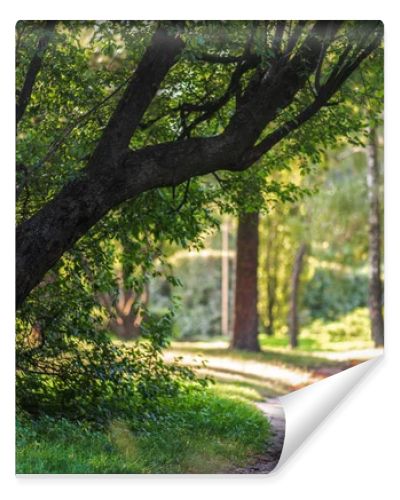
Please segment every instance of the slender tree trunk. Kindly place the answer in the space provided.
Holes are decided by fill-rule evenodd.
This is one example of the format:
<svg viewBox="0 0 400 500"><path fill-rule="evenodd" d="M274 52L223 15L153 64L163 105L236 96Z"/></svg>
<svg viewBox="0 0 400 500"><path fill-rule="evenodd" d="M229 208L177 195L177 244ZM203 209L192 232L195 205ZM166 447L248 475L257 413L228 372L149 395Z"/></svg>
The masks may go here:
<svg viewBox="0 0 400 500"><path fill-rule="evenodd" d="M240 215L239 220L237 239L236 276L235 299L234 327L231 348L253 351L260 351L258 339L258 320L257 303L258 299L257 284L258 254L258 230L259 214L256 213Z"/></svg>
<svg viewBox="0 0 400 500"><path fill-rule="evenodd" d="M304 255L305 255L307 247L305 243L302 243L297 251L294 263L291 280L290 306L289 317L289 332L290 344L292 348L297 347L298 343L299 324L298 317L298 293L301 271L302 271Z"/></svg>
<svg viewBox="0 0 400 500"><path fill-rule="evenodd" d="M276 294L277 274L276 269L277 259L276 244L274 244L276 239L276 229L273 223L269 223L267 230L268 231L267 238L266 273L267 285L267 318L266 331L267 335L272 336L274 333L274 309L276 301Z"/></svg>
<svg viewBox="0 0 400 500"><path fill-rule="evenodd" d="M29 64L23 85L18 95L16 105L16 126L20 121L29 103L35 82L37 76L41 69L43 61L43 57L49 43L51 35L55 28L55 21L46 21L42 36L39 38L37 48Z"/></svg>
<svg viewBox="0 0 400 500"><path fill-rule="evenodd" d="M367 177L369 208L369 251L370 269L369 292L369 306L371 325L372 338L375 342L375 346L383 346L384 342L384 322L382 310L383 298L383 286L381 278L381 230L380 213L379 190L379 170L378 153L377 134L375 129L371 129L371 135L370 142L367 149Z"/></svg>
<svg viewBox="0 0 400 500"><path fill-rule="evenodd" d="M222 224L221 233L222 242L221 263L221 332L223 336L228 336L229 332L229 222L227 221Z"/></svg>

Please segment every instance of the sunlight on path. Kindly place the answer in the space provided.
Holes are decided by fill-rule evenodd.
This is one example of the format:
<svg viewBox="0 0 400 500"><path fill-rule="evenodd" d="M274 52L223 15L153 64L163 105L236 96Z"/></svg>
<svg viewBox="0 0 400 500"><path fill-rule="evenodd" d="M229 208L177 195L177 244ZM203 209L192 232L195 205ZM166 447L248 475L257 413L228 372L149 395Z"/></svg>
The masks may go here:
<svg viewBox="0 0 400 500"><path fill-rule="evenodd" d="M197 366L201 374L210 376L225 388L233 393L240 387L243 395L245 390L253 392L253 400L260 400L266 397L281 395L311 384L361 362L382 354L382 349L368 349L353 351L343 351L339 352L323 351L306 352L299 350L282 349L272 348L256 354L229 351L227 342L220 341L216 342L175 342L165 354L165 359L170 362L176 357L180 357L183 364L191 366ZM205 361L206 367L200 366Z"/></svg>
<svg viewBox="0 0 400 500"><path fill-rule="evenodd" d="M174 356L182 356L182 362L185 364L195 364L203 359L207 359L207 367L208 369L221 371L227 373L253 376L261 378L277 380L286 385L297 385L304 384L310 381L311 376L310 372L296 368L289 368L271 363L260 362L252 360L247 360L233 359L228 357L216 356L201 356L194 354L188 354L178 350L174 350L166 355L167 360L172 360Z"/></svg>
<svg viewBox="0 0 400 500"><path fill-rule="evenodd" d="M355 350L351 351L333 352L328 352L322 351L317 353L327 359L335 361L352 361L350 360L359 361L364 361L378 356L383 354L383 349L371 348L372 349Z"/></svg>

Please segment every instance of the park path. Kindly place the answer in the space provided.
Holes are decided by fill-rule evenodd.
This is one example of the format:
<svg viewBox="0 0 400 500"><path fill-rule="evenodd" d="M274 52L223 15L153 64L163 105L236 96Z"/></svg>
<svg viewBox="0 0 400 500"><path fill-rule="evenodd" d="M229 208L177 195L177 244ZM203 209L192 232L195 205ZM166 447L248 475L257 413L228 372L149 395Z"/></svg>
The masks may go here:
<svg viewBox="0 0 400 500"><path fill-rule="evenodd" d="M277 350L277 360L232 356L227 349L227 344L222 342L218 344L197 344L191 347L189 343L176 345L166 353L166 360L172 360L178 355L183 365L196 366L202 358L207 360L206 368L201 369L202 373L209 375L221 384L234 384L255 390L262 397L267 398L263 401L254 403L265 415L271 423L271 437L265 444L265 451L252 458L248 465L227 470L226 474L268 474L274 469L279 461L283 446L285 433L285 418L283 409L277 396L286 394L303 388L381 354L381 350L373 349L354 351L332 352L317 351L314 363L311 353L305 353L311 366L306 363L298 363L299 352L289 353L284 352L286 358ZM293 353L293 360L289 357Z"/></svg>
<svg viewBox="0 0 400 500"><path fill-rule="evenodd" d="M230 471L231 474L267 474L273 471L279 461L283 449L285 433L285 417L283 408L278 398L269 398L264 402L255 403L268 419L271 425L271 438L266 444L266 452L255 457L251 464L244 467L236 468ZM341 360L346 359L346 361L341 366L333 367L324 367L309 371L314 382L336 374L361 362L357 357L349 360L342 355ZM292 386L292 391L302 388L310 384L301 384Z"/></svg>
<svg viewBox="0 0 400 500"><path fill-rule="evenodd" d="M271 437L267 444L266 452L255 457L253 463L245 467L241 467L232 470L228 473L235 474L266 474L272 471L276 466L279 461L283 447L285 432L285 418L283 409L278 398L268 398L268 401L256 403L257 407L263 412L270 422L271 426Z"/></svg>

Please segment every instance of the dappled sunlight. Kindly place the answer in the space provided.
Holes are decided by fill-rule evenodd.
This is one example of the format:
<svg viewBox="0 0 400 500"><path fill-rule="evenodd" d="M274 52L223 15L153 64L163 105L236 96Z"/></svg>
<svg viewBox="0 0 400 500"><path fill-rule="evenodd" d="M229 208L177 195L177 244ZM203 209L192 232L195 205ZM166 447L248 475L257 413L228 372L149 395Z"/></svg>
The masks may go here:
<svg viewBox="0 0 400 500"><path fill-rule="evenodd" d="M347 21L114 21L20 21L15 25L16 145L16 300L15 343L16 471L21 474L268 473L274 468L282 450L285 426L279 397L352 367L383 352L372 347L383 345L383 182L383 26L381 22Z"/></svg>
<svg viewBox="0 0 400 500"><path fill-rule="evenodd" d="M113 420L110 425L110 439L114 446L128 459L133 460L137 459L138 453L138 448L137 441L134 435L131 431L126 423L119 420Z"/></svg>
<svg viewBox="0 0 400 500"><path fill-rule="evenodd" d="M265 349L257 353L233 351L228 349L229 345L227 341L220 340L213 342L174 342L171 347L165 354L166 361L171 362L177 357L185 365L197 368L201 375L210 377L217 382L216 386L217 390L253 401L260 401L265 398L286 394L301 387L304 387L357 364L381 354L383 349L366 349L355 351L341 351L337 352L323 351L311 352L291 349L287 347L277 347Z"/></svg>
<svg viewBox="0 0 400 500"><path fill-rule="evenodd" d="M347 351L331 352L325 352L323 351L319 353L330 360L337 361L353 361L362 362L374 358L383 354L383 348L372 348L368 349L364 349Z"/></svg>
<svg viewBox="0 0 400 500"><path fill-rule="evenodd" d="M308 372L297 368L289 368L271 363L264 363L250 359L232 359L228 357L216 356L210 356L207 360L207 366L212 369L213 368L218 369L231 370L245 375L262 377L266 379L272 379L279 380L289 385L295 385L305 383L307 382L310 376ZM190 361L190 356L185 355L183 359L185 362L189 359Z"/></svg>
<svg viewBox="0 0 400 500"><path fill-rule="evenodd" d="M290 391L292 387L310 384L315 380L312 372L293 366L290 367L270 362L264 362L249 358L231 357L232 353L228 350L222 351L218 351L218 355L208 353L206 347L203 352L198 348L198 342L195 347L190 353L175 346L165 354L165 359L170 362L178 356L183 364L191 366L198 366L201 374L208 375L221 383L235 383L241 386L246 386L255 390L262 397L274 396L284 394ZM200 368L202 362L206 361L206 368ZM190 344L186 343L187 350Z"/></svg>
<svg viewBox="0 0 400 500"><path fill-rule="evenodd" d="M235 393L245 390L241 395L246 398L261 401L268 397L272 397L287 393L290 389L290 385L284 383L279 379L252 376L248 374L242 374L237 372L220 369L214 367L213 369L201 369L200 373L204 375L209 376L217 383L216 386L219 384L223 386L223 393Z"/></svg>

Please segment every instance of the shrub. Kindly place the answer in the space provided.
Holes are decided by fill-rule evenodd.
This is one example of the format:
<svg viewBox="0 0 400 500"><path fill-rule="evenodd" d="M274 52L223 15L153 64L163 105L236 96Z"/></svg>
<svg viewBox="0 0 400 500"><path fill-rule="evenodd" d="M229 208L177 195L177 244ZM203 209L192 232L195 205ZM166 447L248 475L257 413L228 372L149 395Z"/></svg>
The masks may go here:
<svg viewBox="0 0 400 500"><path fill-rule="evenodd" d="M320 344L338 343L348 341L371 341L369 312L367 308L358 308L353 311L343 316L336 321L326 323L319 319L315 321L301 331L301 338L313 339Z"/></svg>
<svg viewBox="0 0 400 500"><path fill-rule="evenodd" d="M115 344L102 332L81 337L48 331L49 335L44 342L42 338L32 340L26 334L26 325L20 319L17 337L17 360L16 387L17 406L35 416L42 415L50 415L75 420L88 420L103 425L111 419L131 414L146 416L157 411L157 402L160 397L172 396L191 385L200 386L207 384L206 378L197 380L192 370L177 363L166 363L162 356L162 350L167 344L173 318L173 312L160 317L147 316L143 329L144 339L128 346Z"/></svg>

